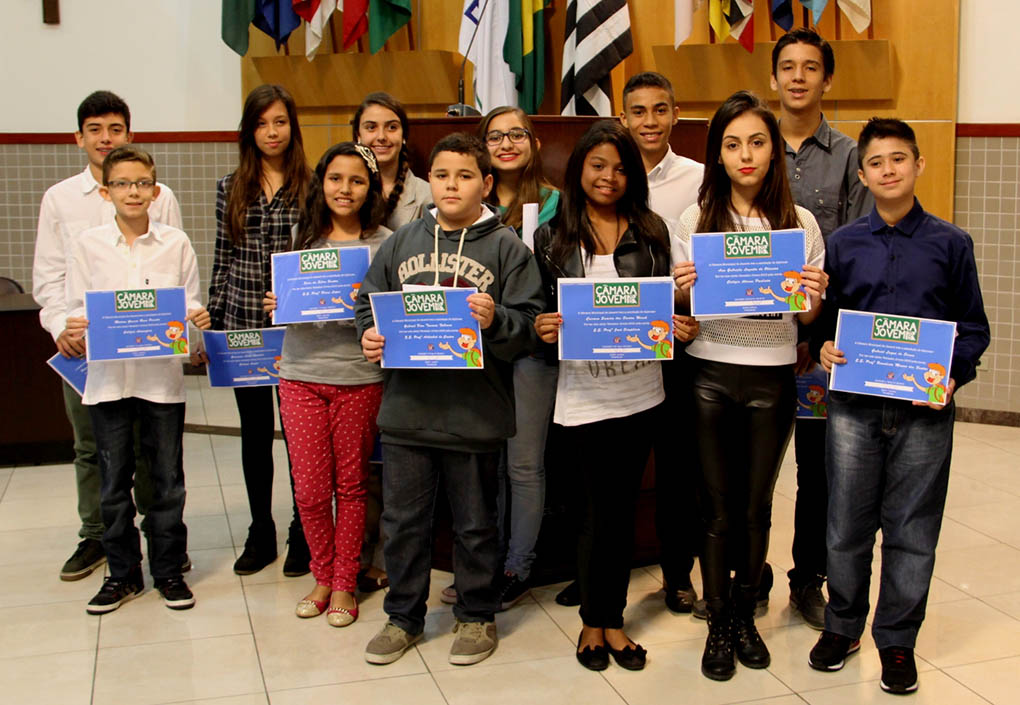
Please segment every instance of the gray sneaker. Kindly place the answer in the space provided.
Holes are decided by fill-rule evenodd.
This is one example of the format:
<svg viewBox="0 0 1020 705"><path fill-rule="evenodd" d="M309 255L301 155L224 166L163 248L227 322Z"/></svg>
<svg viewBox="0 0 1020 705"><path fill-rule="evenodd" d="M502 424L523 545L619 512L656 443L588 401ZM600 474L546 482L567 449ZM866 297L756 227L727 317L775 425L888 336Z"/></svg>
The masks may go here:
<svg viewBox="0 0 1020 705"><path fill-rule="evenodd" d="M479 622L462 622L458 619L453 630L457 635L451 647L449 659L450 663L456 665L469 665L477 663L488 657L495 649L498 642L496 626L494 622L485 623Z"/></svg>
<svg viewBox="0 0 1020 705"><path fill-rule="evenodd" d="M389 664L399 659L407 649L422 638L422 634L412 635L391 622L387 622L379 633L370 641L365 650L365 658L367 662L380 665Z"/></svg>

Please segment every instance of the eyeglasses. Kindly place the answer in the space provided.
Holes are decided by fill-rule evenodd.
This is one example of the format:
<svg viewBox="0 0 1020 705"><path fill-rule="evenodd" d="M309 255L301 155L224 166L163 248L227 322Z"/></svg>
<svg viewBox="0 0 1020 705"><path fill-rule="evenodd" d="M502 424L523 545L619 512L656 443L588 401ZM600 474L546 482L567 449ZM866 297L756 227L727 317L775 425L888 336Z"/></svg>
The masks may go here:
<svg viewBox="0 0 1020 705"><path fill-rule="evenodd" d="M144 179L133 181L119 179L108 182L108 188L117 191L124 191L134 187L140 192L153 190L156 182L151 179Z"/></svg>
<svg viewBox="0 0 1020 705"><path fill-rule="evenodd" d="M530 133L526 128L513 128L507 131L492 130L486 134L485 139L486 143L491 146L495 146L502 143L504 137L508 137L512 143L517 144L524 142L529 137Z"/></svg>

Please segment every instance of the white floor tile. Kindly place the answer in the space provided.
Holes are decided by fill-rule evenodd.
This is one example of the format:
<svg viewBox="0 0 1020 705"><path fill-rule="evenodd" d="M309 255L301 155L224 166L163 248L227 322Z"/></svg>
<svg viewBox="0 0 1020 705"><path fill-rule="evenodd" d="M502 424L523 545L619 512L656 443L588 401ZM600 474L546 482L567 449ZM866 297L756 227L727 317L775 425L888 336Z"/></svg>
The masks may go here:
<svg viewBox="0 0 1020 705"><path fill-rule="evenodd" d="M980 597L1020 591L1020 549L1000 544L955 550L937 551L934 575L969 594Z"/></svg>
<svg viewBox="0 0 1020 705"><path fill-rule="evenodd" d="M1015 705L1020 691L1020 657L1014 657L946 669L947 674L986 699L994 705Z"/></svg>
<svg viewBox="0 0 1020 705"><path fill-rule="evenodd" d="M948 508L944 514L962 524L979 532L983 533L1016 549L1020 549L1020 498L971 506ZM1018 468L1020 468L1020 459L1018 459Z"/></svg>
<svg viewBox="0 0 1020 705"><path fill-rule="evenodd" d="M1003 617L1001 612L977 600L968 600L929 606L916 643L916 653L922 658L940 668L1011 656L1020 656L1020 621Z"/></svg>
<svg viewBox="0 0 1020 705"><path fill-rule="evenodd" d="M400 677L393 677L380 682L376 680L287 690L271 691L270 696L272 705L307 705L311 703L329 703L333 705L446 705L446 701L432 677L428 675L412 675Z"/></svg>
<svg viewBox="0 0 1020 705"><path fill-rule="evenodd" d="M491 664L492 657L476 665L438 672L433 675L449 705L496 705L504 703L554 703L558 705L624 705L625 701L601 675L584 669L572 654L564 657L499 665ZM685 702L694 702L685 695Z"/></svg>
<svg viewBox="0 0 1020 705"><path fill-rule="evenodd" d="M940 671L932 671L925 673L919 673L918 690L909 696L910 705L987 705L987 701ZM879 680L876 680L834 688L804 692L799 695L811 705L889 705L891 696L880 689Z"/></svg>
<svg viewBox="0 0 1020 705"><path fill-rule="evenodd" d="M88 705L91 701L94 664L97 652L93 648L89 650L70 652L47 658L32 656L13 658L0 658L0 680L3 698L8 702L20 705L52 705L57 702L63 705Z"/></svg>
<svg viewBox="0 0 1020 705"><path fill-rule="evenodd" d="M68 582L61 581L58 577L60 565L48 561L0 566L0 607L9 607L46 604L60 602L78 602L83 612L87 601L92 598L102 585L104 572L102 568L95 571L90 575L78 581Z"/></svg>
<svg viewBox="0 0 1020 705"><path fill-rule="evenodd" d="M13 470L5 492L3 496L5 501L10 500L57 497L77 497L76 479L74 466L70 464L31 467L23 467Z"/></svg>
<svg viewBox="0 0 1020 705"><path fill-rule="evenodd" d="M38 656L90 650L95 651L99 629L99 619L85 612L83 600L61 603L12 607L0 609L0 640L4 657Z"/></svg>

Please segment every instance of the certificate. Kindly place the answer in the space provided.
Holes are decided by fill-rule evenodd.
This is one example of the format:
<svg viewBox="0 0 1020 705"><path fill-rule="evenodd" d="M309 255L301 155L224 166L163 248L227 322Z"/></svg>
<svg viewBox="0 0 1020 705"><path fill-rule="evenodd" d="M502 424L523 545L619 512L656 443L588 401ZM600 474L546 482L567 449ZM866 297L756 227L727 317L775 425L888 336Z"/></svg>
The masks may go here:
<svg viewBox="0 0 1020 705"><path fill-rule="evenodd" d="M838 317L835 346L846 355L847 364L833 366L829 389L876 396L941 404L945 403L948 379L956 333L956 323L929 319L845 310L840 310Z"/></svg>
<svg viewBox="0 0 1020 705"><path fill-rule="evenodd" d="M86 352L88 361L117 360L157 357L185 356L189 353L186 298L184 286L153 289L131 289L85 292L85 316L88 320Z"/></svg>
<svg viewBox="0 0 1020 705"><path fill-rule="evenodd" d="M84 396L87 373L87 360L78 357L66 358L58 352L54 356L47 360L47 364L71 386L77 391L79 395Z"/></svg>
<svg viewBox="0 0 1020 705"><path fill-rule="evenodd" d="M559 335L559 356L561 360L595 361L600 360L669 360L673 358L673 331L672 322L674 286L671 276L626 279L564 278L558 280L559 311L563 320Z"/></svg>
<svg viewBox="0 0 1020 705"><path fill-rule="evenodd" d="M825 420L827 416L828 392L828 376L824 369L821 365L815 365L813 369L796 377L797 404L796 419L818 419Z"/></svg>
<svg viewBox="0 0 1020 705"><path fill-rule="evenodd" d="M331 247L272 254L272 289L277 298L277 306L272 316L273 324L300 323L354 318L354 308L360 287L369 266L370 249L367 245L338 248Z"/></svg>
<svg viewBox="0 0 1020 705"><path fill-rule="evenodd" d="M211 387L233 387L277 385L279 381L279 371L285 328L266 328L262 329L227 331L203 331L202 335L206 353L208 357L208 378Z"/></svg>
<svg viewBox="0 0 1020 705"><path fill-rule="evenodd" d="M801 285L801 272L806 260L804 231L799 229L776 231L720 233L694 233L691 238L691 254L698 277L691 289L692 315L703 318L810 311L810 298Z"/></svg>
<svg viewBox="0 0 1020 705"><path fill-rule="evenodd" d="M369 294L377 332L385 338L381 363L382 368L415 368L482 369L484 365L480 325L472 316L467 300L468 296L477 292L476 288L431 288Z"/></svg>

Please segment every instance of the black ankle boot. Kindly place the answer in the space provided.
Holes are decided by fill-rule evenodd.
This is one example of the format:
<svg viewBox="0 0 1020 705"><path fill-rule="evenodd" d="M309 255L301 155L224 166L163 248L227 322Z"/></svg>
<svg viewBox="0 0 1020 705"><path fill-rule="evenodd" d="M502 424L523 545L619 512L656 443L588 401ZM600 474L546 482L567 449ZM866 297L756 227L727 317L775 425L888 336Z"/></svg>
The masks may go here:
<svg viewBox="0 0 1020 705"><path fill-rule="evenodd" d="M287 577L300 577L310 572L310 552L302 529L297 529L292 525L289 532L288 549L283 568L283 574Z"/></svg>
<svg viewBox="0 0 1020 705"><path fill-rule="evenodd" d="M770 665L770 653L755 627L754 615L757 599L757 589L747 586L734 586L735 606L732 627L732 644L740 663L749 668L763 669Z"/></svg>
<svg viewBox="0 0 1020 705"><path fill-rule="evenodd" d="M728 607L720 600L713 600L708 603L708 623L709 631L702 659L701 669L704 676L711 679L721 681L729 680L735 673L733 642L731 636L731 619Z"/></svg>

